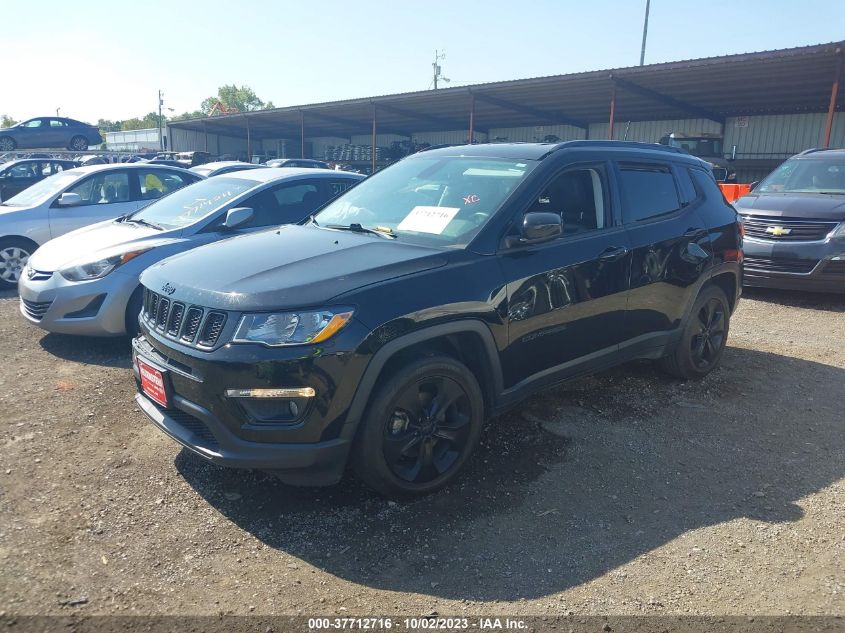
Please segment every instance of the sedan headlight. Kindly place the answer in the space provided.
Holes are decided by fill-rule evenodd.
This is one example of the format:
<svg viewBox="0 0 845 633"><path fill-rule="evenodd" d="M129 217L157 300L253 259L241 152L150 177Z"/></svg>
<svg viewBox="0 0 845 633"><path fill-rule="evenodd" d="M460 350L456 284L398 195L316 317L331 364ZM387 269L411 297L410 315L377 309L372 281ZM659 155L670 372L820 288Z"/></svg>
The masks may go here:
<svg viewBox="0 0 845 633"><path fill-rule="evenodd" d="M74 264L59 270L60 274L66 279L70 281L86 281L101 278L107 275L115 269L150 249L144 249L120 254L93 261L78 264Z"/></svg>
<svg viewBox="0 0 845 633"><path fill-rule="evenodd" d="M322 310L278 313L248 314L243 316L234 335L233 342L244 342L259 343L269 346L277 346L298 345L318 343L326 340L342 329L351 318L354 311L350 308L327 308Z"/></svg>
<svg viewBox="0 0 845 633"><path fill-rule="evenodd" d="M845 237L845 221L843 221L835 231L833 235L835 237Z"/></svg>

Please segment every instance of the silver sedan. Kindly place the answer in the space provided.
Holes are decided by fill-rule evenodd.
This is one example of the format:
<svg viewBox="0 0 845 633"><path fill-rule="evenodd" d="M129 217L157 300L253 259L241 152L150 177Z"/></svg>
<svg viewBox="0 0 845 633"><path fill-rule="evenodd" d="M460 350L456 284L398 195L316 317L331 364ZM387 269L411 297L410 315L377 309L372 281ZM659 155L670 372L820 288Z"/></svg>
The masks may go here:
<svg viewBox="0 0 845 633"><path fill-rule="evenodd" d="M18 283L20 275L30 255L45 242L79 228L133 212L157 199L203 178L185 169L156 165L134 164L108 164L70 169L48 177L0 204L0 289L12 288Z"/></svg>
<svg viewBox="0 0 845 633"><path fill-rule="evenodd" d="M45 244L31 256L19 284L20 310L26 319L45 330L70 334L116 336L135 333L141 305L140 274L148 267L165 258L205 244L249 232L301 221L327 202L364 178L360 175L319 169L280 169L263 168L217 176L184 188L132 214L75 231Z"/></svg>

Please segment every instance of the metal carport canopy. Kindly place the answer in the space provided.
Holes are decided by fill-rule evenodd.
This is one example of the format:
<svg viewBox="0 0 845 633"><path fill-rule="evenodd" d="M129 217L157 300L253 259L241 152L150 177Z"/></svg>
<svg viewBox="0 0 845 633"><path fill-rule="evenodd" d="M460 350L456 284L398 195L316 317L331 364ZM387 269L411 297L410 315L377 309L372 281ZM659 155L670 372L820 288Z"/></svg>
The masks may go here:
<svg viewBox="0 0 845 633"><path fill-rule="evenodd" d="M635 121L692 118L708 118L723 122L726 116L823 112L829 109L832 85L842 63L843 41L804 47L526 79L295 106L172 122L171 127L246 138L248 125L250 138L299 138L304 127L306 137L332 136L341 137L372 132L374 111L378 132L407 136L420 132L467 129L472 108L474 130L556 124L568 124L581 127L608 121L611 95L616 87L615 117L617 121ZM843 98L840 93L833 107L840 111Z"/></svg>

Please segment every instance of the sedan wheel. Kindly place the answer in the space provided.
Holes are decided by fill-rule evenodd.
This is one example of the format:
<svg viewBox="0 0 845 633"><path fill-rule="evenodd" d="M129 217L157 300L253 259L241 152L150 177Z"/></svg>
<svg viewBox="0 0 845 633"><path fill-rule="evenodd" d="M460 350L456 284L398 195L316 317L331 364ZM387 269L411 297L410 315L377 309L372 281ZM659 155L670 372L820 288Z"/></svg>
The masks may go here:
<svg viewBox="0 0 845 633"><path fill-rule="evenodd" d="M88 144L87 139L81 136L74 136L71 141L70 145L70 149L76 151L84 151L88 149Z"/></svg>
<svg viewBox="0 0 845 633"><path fill-rule="evenodd" d="M16 286L26 265L31 253L25 248L18 245L8 245L0 248L0 287L12 287Z"/></svg>
<svg viewBox="0 0 845 633"><path fill-rule="evenodd" d="M16 144L14 140L7 136L3 136L5 137L0 137L0 151L5 151L3 152L11 151L15 150Z"/></svg>

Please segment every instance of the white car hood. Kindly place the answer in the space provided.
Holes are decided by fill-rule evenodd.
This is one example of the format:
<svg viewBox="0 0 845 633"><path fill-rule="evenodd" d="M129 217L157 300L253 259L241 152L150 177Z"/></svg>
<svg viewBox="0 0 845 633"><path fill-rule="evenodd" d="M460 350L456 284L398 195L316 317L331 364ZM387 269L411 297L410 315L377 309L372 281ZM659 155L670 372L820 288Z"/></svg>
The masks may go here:
<svg viewBox="0 0 845 633"><path fill-rule="evenodd" d="M16 206L7 206L0 204L0 216L2 216L22 212L28 211L40 205Z"/></svg>
<svg viewBox="0 0 845 633"><path fill-rule="evenodd" d="M74 262L95 261L100 258L134 250L151 248L174 242L179 238L181 231L163 231L137 224L109 220L73 231L49 241L38 249L29 259L30 268L42 271L55 271Z"/></svg>

